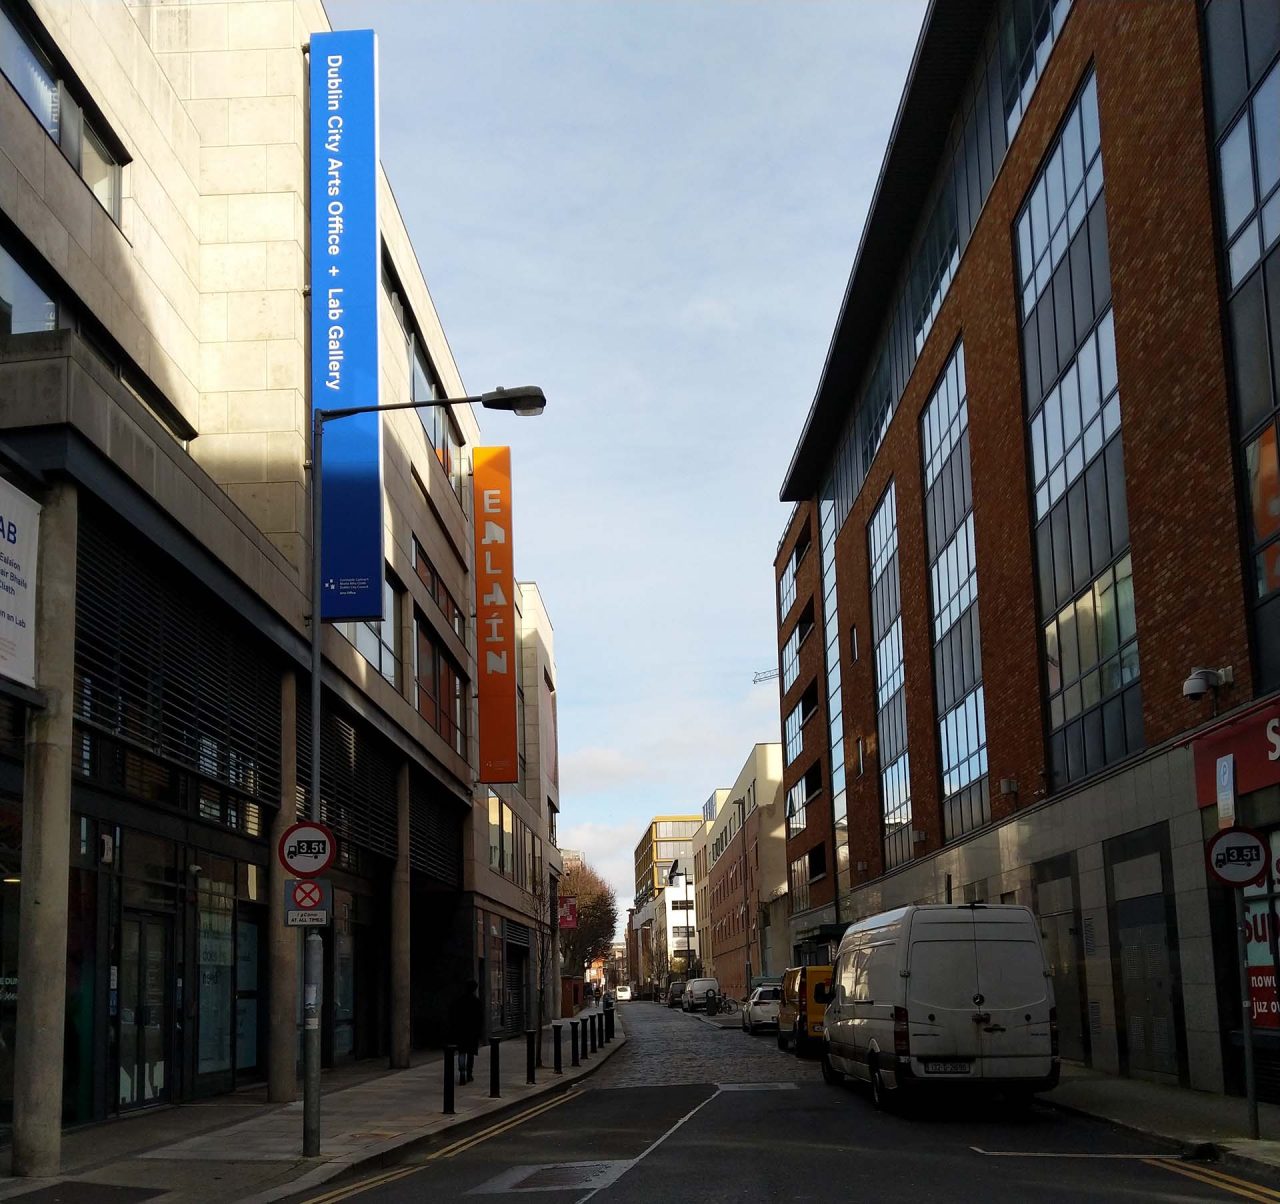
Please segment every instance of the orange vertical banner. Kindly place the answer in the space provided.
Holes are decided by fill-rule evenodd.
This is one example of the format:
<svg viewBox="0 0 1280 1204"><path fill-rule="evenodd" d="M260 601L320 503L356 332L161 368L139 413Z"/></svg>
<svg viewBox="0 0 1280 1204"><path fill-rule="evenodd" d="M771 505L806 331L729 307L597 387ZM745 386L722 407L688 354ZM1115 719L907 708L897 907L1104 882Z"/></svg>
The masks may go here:
<svg viewBox="0 0 1280 1204"><path fill-rule="evenodd" d="M517 687L519 671L515 623L510 447L476 447L473 452L473 497L478 654L479 780L483 783L513 783L518 781L517 711Z"/></svg>

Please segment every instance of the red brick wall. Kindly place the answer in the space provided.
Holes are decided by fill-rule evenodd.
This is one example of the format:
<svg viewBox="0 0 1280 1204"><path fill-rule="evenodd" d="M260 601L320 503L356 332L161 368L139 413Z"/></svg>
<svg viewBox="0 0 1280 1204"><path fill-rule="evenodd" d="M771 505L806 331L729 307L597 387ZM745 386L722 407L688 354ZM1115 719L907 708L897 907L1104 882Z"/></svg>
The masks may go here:
<svg viewBox="0 0 1280 1204"><path fill-rule="evenodd" d="M984 209L886 438L836 543L852 860L869 864L854 885L882 873L873 649L870 626L866 526L891 477L896 483L914 825L927 835L916 857L939 848L942 831L918 418L957 339L965 344L992 810L996 819L1043 796L1045 764L1032 534L1012 236L1013 221L1091 61L1097 68L1131 536L1147 743L1156 744L1203 720L1203 712L1182 700L1181 681L1193 664L1235 664L1237 685L1224 703L1251 695L1247 633L1213 233L1195 0L1078 0ZM1001 799L996 784L1005 776L1018 780L1019 794ZM866 773L857 778L856 740L866 740ZM859 630L860 658L851 664L850 624Z"/></svg>
<svg viewBox="0 0 1280 1204"><path fill-rule="evenodd" d="M747 917L742 916L744 863L743 858L743 836L741 830L709 871L711 922L711 938L715 954L716 975L722 992L741 999L745 993L744 974L748 933Z"/></svg>
<svg viewBox="0 0 1280 1204"><path fill-rule="evenodd" d="M804 502L796 508L775 560L775 576L778 581L807 523L811 545L797 569L797 599L787 616L779 616L779 665L781 669L781 650L805 607L812 603L815 628L801 647L799 673L791 689L784 692L779 678L780 713L783 723L809 687L817 683L818 706L805 728L803 754L783 770L783 795L817 763L823 764L824 792L815 805L808 809L806 828L787 844L787 865L819 845L825 845L828 874L810 887L810 907L819 907L831 903L835 895L830 798L826 790L827 718L820 560L820 531L817 503Z"/></svg>

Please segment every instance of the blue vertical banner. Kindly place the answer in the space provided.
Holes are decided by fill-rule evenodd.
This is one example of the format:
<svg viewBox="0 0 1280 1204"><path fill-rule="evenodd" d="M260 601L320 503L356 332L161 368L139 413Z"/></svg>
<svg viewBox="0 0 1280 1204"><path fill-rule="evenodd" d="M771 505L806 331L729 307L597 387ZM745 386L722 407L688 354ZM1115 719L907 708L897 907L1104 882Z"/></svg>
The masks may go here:
<svg viewBox="0 0 1280 1204"><path fill-rule="evenodd" d="M381 275L377 194L379 154L377 42L372 29L312 34L310 41L310 238L312 406L321 410L378 404L378 311ZM326 424L323 442L321 562L322 593L321 618L325 621L382 618L384 568L382 502L381 415L375 413L335 419Z"/></svg>

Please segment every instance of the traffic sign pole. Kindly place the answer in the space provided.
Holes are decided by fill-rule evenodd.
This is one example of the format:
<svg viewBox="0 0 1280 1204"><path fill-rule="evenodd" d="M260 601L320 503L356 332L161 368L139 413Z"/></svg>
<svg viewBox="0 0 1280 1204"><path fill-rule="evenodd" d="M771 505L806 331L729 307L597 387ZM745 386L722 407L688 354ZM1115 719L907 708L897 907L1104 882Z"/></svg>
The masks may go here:
<svg viewBox="0 0 1280 1204"><path fill-rule="evenodd" d="M1268 845L1259 835L1245 828L1233 827L1219 831L1206 845L1206 864L1212 878L1231 888L1235 897L1237 944L1242 1012L1242 1039L1244 1055L1249 1137L1255 1140L1259 1138L1259 1124L1253 1040L1253 1009L1248 952L1249 927L1244 891L1246 886L1265 880Z"/></svg>
<svg viewBox="0 0 1280 1204"><path fill-rule="evenodd" d="M1242 1033L1244 1052L1249 1134L1251 1139L1259 1139L1259 1123L1253 1040L1253 1011L1247 950L1248 931L1249 931L1243 887L1235 888L1238 944L1242 1001L1243 1024Z"/></svg>

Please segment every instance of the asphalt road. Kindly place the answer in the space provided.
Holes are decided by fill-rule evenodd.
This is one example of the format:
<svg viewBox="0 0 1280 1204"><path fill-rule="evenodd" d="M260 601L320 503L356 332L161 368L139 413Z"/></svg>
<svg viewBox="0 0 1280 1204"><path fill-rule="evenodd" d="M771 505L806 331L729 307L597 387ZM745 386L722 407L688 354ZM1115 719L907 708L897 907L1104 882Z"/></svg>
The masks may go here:
<svg viewBox="0 0 1280 1204"><path fill-rule="evenodd" d="M622 1004L628 1043L581 1085L490 1125L452 1131L393 1170L312 1198L327 1204L349 1199L364 1204L392 1204L533 1196L538 1204L583 1204L590 1199L628 1204L781 1201L968 1201L997 1202L1113 1200L1132 1202L1248 1199L1280 1202L1280 1183L1251 1181L1217 1167L1177 1161L1170 1152L1122 1130L1059 1112L1043 1104L1018 1108L964 1099L898 1114L876 1112L862 1090L823 1085L817 1064L777 1050L772 1035L751 1037L649 1003Z"/></svg>

